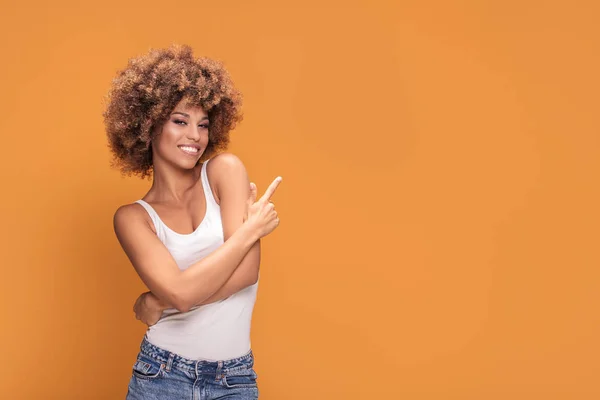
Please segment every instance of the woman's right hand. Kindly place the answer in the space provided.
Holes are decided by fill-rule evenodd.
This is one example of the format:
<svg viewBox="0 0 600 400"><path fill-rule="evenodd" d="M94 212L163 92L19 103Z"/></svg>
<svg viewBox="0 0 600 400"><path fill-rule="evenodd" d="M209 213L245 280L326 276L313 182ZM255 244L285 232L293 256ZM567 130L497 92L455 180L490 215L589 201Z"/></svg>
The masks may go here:
<svg viewBox="0 0 600 400"><path fill-rule="evenodd" d="M250 183L250 195L247 201L246 214L244 222L252 225L261 239L273 231L278 226L280 221L275 210L275 206L270 200L282 179L281 177L277 177L271 184L261 198L256 202L257 189L255 183Z"/></svg>
<svg viewBox="0 0 600 400"><path fill-rule="evenodd" d="M162 303L152 292L148 291L141 294L135 302L133 310L136 315L136 318L145 324L149 326L156 324L161 317L163 312L167 307L162 304Z"/></svg>

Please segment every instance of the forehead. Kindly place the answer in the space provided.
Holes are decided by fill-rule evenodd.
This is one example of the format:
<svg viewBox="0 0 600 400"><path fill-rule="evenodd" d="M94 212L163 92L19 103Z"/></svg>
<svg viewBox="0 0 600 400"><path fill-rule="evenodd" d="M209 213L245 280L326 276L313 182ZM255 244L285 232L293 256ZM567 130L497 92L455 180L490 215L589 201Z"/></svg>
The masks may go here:
<svg viewBox="0 0 600 400"><path fill-rule="evenodd" d="M173 112L184 112L191 115L204 116L208 115L207 114L203 108L201 106L189 103L186 99L183 99L177 104L173 110Z"/></svg>

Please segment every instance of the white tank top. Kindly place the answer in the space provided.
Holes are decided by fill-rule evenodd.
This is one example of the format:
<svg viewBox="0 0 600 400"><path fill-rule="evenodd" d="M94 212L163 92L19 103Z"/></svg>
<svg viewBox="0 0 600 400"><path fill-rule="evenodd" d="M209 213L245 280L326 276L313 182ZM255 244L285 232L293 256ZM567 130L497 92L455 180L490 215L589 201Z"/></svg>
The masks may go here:
<svg viewBox="0 0 600 400"><path fill-rule="evenodd" d="M146 336L149 342L159 347L193 360L202 360L217 361L240 357L249 352L251 348L250 337L251 318L256 298L258 282L224 299L210 304L192 308L189 312L182 313L174 309L166 309L157 323L147 329ZM219 205L215 201L209 184L206 168L208 160L202 165L201 180L206 201L206 215L193 234L180 234L167 227L162 221L156 212L147 202L141 200L135 201L144 207L152 219L158 237L167 248L181 270L185 270L189 266L205 257L224 243L223 231Z"/></svg>

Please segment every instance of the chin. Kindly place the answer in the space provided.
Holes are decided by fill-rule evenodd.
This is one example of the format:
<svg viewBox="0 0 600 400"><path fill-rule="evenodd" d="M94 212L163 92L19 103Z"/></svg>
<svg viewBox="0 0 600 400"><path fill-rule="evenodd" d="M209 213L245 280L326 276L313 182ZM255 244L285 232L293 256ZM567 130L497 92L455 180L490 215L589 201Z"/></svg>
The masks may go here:
<svg viewBox="0 0 600 400"><path fill-rule="evenodd" d="M200 162L199 160L194 163L193 162L183 163L180 164L182 168L188 170L192 170L198 166Z"/></svg>

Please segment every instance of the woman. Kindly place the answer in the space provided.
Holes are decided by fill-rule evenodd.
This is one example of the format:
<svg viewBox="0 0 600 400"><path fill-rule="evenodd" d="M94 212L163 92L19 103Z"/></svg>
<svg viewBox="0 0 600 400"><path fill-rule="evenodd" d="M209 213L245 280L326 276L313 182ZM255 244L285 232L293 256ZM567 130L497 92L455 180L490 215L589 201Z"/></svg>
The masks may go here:
<svg viewBox="0 0 600 400"><path fill-rule="evenodd" d="M194 58L190 46L172 46L167 49L149 51L147 55L131 60L113 81L104 116L109 144L114 156L113 163L125 174L152 177L152 186L142 199L119 208L114 215L114 227L117 238L139 276L150 290L139 297L134 308L139 318L150 325L142 341L129 384L127 399L257 399L258 391L250 340L251 317L256 296L260 258L260 240L280 224L271 197L282 178L276 178L261 198L256 202L256 186L250 183L243 163L233 154L224 152L229 141L229 133L241 119L241 97L221 64L206 58Z"/></svg>

